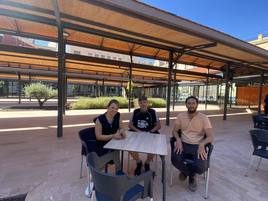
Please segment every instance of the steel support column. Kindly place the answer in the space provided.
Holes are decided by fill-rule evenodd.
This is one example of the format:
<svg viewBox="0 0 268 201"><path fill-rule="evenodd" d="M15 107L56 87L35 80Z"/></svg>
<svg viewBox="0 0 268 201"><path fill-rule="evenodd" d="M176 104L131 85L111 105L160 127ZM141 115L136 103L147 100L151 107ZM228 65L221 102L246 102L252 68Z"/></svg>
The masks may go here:
<svg viewBox="0 0 268 201"><path fill-rule="evenodd" d="M216 94L216 100L218 104L219 102L219 85L217 83Z"/></svg>
<svg viewBox="0 0 268 201"><path fill-rule="evenodd" d="M169 54L169 60L168 75L168 81L167 96L167 106L166 110L167 108L166 117L166 125L168 126L170 122L170 104L171 88L171 81L172 77L173 61L173 51L170 51Z"/></svg>
<svg viewBox="0 0 268 201"><path fill-rule="evenodd" d="M263 83L264 79L264 72L262 72L260 78L259 88L260 88L259 92L258 105L258 113L260 116L261 112L261 108L262 96Z"/></svg>
<svg viewBox="0 0 268 201"><path fill-rule="evenodd" d="M222 86L223 84L222 81L219 87L219 98L220 96L219 100L218 104L219 102L219 106L221 109L222 105Z"/></svg>
<svg viewBox="0 0 268 201"><path fill-rule="evenodd" d="M67 103L67 77L65 65L65 61L64 63L63 76L63 115L65 116L66 109ZM64 55L65 53L65 44L66 44L64 39Z"/></svg>
<svg viewBox="0 0 268 201"><path fill-rule="evenodd" d="M232 101L233 87L233 83L234 82L230 81L230 90L229 103L229 108L233 107L232 106Z"/></svg>
<svg viewBox="0 0 268 201"><path fill-rule="evenodd" d="M32 81L30 72L29 74L29 85L30 85ZM29 101L31 101L31 97L29 97Z"/></svg>
<svg viewBox="0 0 268 201"><path fill-rule="evenodd" d="M96 97L96 87L94 84L89 86L92 88L90 89L93 90L93 96Z"/></svg>
<svg viewBox="0 0 268 201"><path fill-rule="evenodd" d="M102 80L102 96L105 96L104 88L105 84L104 77Z"/></svg>
<svg viewBox="0 0 268 201"><path fill-rule="evenodd" d="M98 84L98 79L96 82L95 88L96 86L96 97L99 97L100 95L100 86ZM103 90L104 92L104 87Z"/></svg>
<svg viewBox="0 0 268 201"><path fill-rule="evenodd" d="M21 74L22 73L18 72L18 95L19 99L18 103L21 104L21 87L22 89L21 84Z"/></svg>
<svg viewBox="0 0 268 201"><path fill-rule="evenodd" d="M63 29L59 28L58 29L58 109L57 128L57 136L58 138L63 136L63 120L64 102L64 81L65 75L64 77L65 65L65 55L64 57L65 51L65 47L63 33Z"/></svg>
<svg viewBox="0 0 268 201"><path fill-rule="evenodd" d="M208 75L206 79L206 88L205 101L205 110L207 110L207 103L208 93L208 89L209 75L209 68L207 72Z"/></svg>
<svg viewBox="0 0 268 201"><path fill-rule="evenodd" d="M128 92L129 92L128 95L129 98L128 103L128 108L129 112L130 112L132 104L132 98L133 100L132 93L132 75L133 59L132 54L130 54L130 63L131 61L129 71L129 76L128 89L129 87Z"/></svg>
<svg viewBox="0 0 268 201"><path fill-rule="evenodd" d="M227 110L227 106L229 94L229 78L230 64L228 63L225 74L225 94L224 103L223 120L226 120Z"/></svg>
<svg viewBox="0 0 268 201"><path fill-rule="evenodd" d="M61 15L59 10L58 1L54 0L51 0L56 20L56 24L58 29L58 50L57 54L58 60L58 107L57 128L57 137L59 138L63 136L63 115L65 112L65 81L66 77L65 64L65 42L64 38L63 29L61 22ZM53 20L50 22L54 24Z"/></svg>
<svg viewBox="0 0 268 201"><path fill-rule="evenodd" d="M174 72L173 88L173 112L175 110L175 106L176 96L176 81L177 83L176 78L176 72Z"/></svg>

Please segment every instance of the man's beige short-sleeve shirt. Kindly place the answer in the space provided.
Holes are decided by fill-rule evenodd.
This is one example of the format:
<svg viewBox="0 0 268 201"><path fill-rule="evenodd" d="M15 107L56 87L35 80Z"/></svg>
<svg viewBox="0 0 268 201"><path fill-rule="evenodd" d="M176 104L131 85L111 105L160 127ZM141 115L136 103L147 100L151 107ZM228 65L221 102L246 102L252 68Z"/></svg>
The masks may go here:
<svg viewBox="0 0 268 201"><path fill-rule="evenodd" d="M183 112L179 114L178 115L175 123L178 125L182 132L182 134L181 138L183 142L191 144L199 144L199 143L203 138L205 133L205 129L212 128L210 121L207 116L199 112L191 119L190 118L188 114L188 112Z"/></svg>

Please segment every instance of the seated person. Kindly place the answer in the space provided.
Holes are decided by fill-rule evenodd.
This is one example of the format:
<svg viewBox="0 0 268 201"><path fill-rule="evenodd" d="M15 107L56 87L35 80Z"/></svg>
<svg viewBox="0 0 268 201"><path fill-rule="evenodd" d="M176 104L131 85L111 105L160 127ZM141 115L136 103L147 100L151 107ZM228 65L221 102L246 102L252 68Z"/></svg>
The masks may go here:
<svg viewBox="0 0 268 201"><path fill-rule="evenodd" d="M97 117L95 123L95 133L98 146L98 151L96 151L99 156L103 155L109 151L111 150L107 149L102 148L107 142L113 138L116 139L121 139L125 137L126 135L125 131L122 125L122 120L118 111L119 106L119 102L117 100L113 99L108 103L107 108L107 112Z"/></svg>
<svg viewBox="0 0 268 201"><path fill-rule="evenodd" d="M147 97L140 97L138 100L140 108L136 109L135 109L129 122L129 127L131 131L139 132L146 131L144 132L159 133L158 131L161 127L160 123L159 118L158 118L154 109L148 108L148 104ZM142 162L137 152L130 152L130 154L136 162L137 166L134 173L135 175L139 175L141 174ZM153 159L154 155L152 154L147 154L147 158L145 162L145 171L149 171L150 169L150 163Z"/></svg>
<svg viewBox="0 0 268 201"><path fill-rule="evenodd" d="M191 96L186 99L185 103L188 111L179 113L175 122L174 127L172 133L176 139L174 152L171 155L171 160L173 165L181 172L179 176L180 180L185 180L189 175L189 188L192 192L197 190L197 185L195 175L196 173L201 174L205 172L207 168L207 154L205 148L205 144L213 142L213 136L212 127L210 121L207 116L197 111L198 104L198 100L195 96ZM185 165L184 163L185 159L190 159L194 161L194 163L190 165ZM181 136L177 133L181 130Z"/></svg>
<svg viewBox="0 0 268 201"><path fill-rule="evenodd" d="M267 115L268 115L268 93L265 97L264 102L264 114Z"/></svg>

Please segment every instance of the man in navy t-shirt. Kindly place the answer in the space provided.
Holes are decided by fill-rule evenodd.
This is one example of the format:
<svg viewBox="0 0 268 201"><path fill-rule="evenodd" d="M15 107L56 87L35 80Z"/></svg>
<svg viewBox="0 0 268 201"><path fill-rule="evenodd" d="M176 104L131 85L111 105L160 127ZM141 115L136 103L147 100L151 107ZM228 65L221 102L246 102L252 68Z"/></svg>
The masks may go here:
<svg viewBox="0 0 268 201"><path fill-rule="evenodd" d="M148 102L147 97L144 97L144 96L139 98L139 104L140 108L136 109L135 109L129 122L129 127L131 131L140 132L160 133L158 131L161 127L159 119L154 109L148 108ZM142 162L137 152L130 152L131 155L136 162L137 166L135 170L135 175L139 175L141 174ZM149 171L150 169L150 163L153 159L154 155L152 154L147 154L147 158L145 162L145 171Z"/></svg>

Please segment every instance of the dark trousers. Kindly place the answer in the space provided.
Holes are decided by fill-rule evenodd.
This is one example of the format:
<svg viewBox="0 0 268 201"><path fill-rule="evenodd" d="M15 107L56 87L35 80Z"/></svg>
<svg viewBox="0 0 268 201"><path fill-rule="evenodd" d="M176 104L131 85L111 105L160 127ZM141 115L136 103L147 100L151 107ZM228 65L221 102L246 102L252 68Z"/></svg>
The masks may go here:
<svg viewBox="0 0 268 201"><path fill-rule="evenodd" d="M207 160L198 159L197 155L198 145L194 145L185 143L182 143L183 148L183 152L180 154L175 153L174 142L172 146L171 144L171 161L174 166L178 169L185 175L188 176L193 176L196 174L194 173L200 174L204 173L207 169Z"/></svg>

